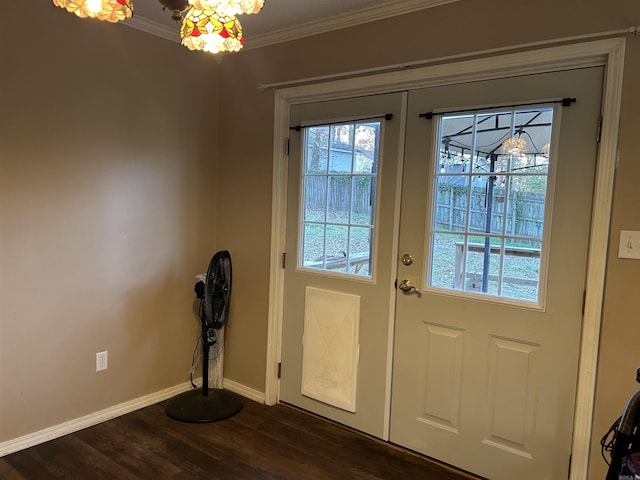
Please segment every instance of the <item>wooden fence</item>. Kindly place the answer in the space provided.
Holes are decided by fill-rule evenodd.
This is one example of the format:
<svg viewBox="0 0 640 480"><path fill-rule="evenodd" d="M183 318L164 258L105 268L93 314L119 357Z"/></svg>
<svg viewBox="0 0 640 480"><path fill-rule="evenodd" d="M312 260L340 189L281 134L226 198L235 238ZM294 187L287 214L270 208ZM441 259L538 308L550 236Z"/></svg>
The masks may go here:
<svg viewBox="0 0 640 480"><path fill-rule="evenodd" d="M352 214L370 212L375 183L374 176L354 176L351 182L349 177L319 175L306 177L305 188L306 208L312 210L322 210L345 212L350 210L350 202ZM510 191L508 200L496 189L492 211L492 233L502 233L502 222L506 220L506 234L537 239L542 238L546 195L514 191ZM470 201L469 216L469 233L484 233L486 228L486 188L474 186L468 199L466 189L456 185L440 185L438 189L435 224L436 228L449 231L462 231L466 229L467 202Z"/></svg>
<svg viewBox="0 0 640 480"><path fill-rule="evenodd" d="M375 177L368 175L362 175L354 176L351 182L349 176L336 176L312 175L305 178L305 188L306 208L313 210L322 210L326 207L328 211L350 211L350 202L352 202L352 213L365 213L371 210L372 197L374 193L371 182L375 182Z"/></svg>
<svg viewBox="0 0 640 480"><path fill-rule="evenodd" d="M506 234L533 238L541 238L543 230L545 202L545 195L522 192L510 191L508 199L501 195L498 190L494 194L491 223L492 233L502 233L502 222L506 220ZM468 232L482 233L486 231L486 189L482 187L473 187L470 197L467 197L467 190L455 185L440 185L438 189L435 224L437 229L452 231L462 231L466 229L465 220L467 213L467 202L470 201Z"/></svg>

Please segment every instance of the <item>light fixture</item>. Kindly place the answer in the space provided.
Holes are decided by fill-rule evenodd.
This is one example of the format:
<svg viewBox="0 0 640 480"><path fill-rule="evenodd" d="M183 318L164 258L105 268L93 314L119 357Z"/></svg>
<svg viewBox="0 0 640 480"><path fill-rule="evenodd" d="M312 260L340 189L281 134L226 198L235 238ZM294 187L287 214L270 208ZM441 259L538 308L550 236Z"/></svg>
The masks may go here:
<svg viewBox="0 0 640 480"><path fill-rule="evenodd" d="M254 14L259 12L262 8L264 4L264 0L188 0L191 5L200 10L213 10L221 14L228 16L233 16L241 14Z"/></svg>
<svg viewBox="0 0 640 480"><path fill-rule="evenodd" d="M503 142L502 146L502 150L505 154L518 155L522 154L526 151L527 145L525 139L521 137L521 131L518 131L516 136L508 138Z"/></svg>
<svg viewBox="0 0 640 480"><path fill-rule="evenodd" d="M180 32L180 43L191 50L201 50L212 53L225 52L234 52L240 50L244 44L244 39L241 26L235 15L242 14L254 14L260 12L266 0L158 0L164 7L172 12L172 19L178 22L182 21ZM53 4L83 18L96 18L103 21L116 22L132 17L133 12L133 0L52 0Z"/></svg>
<svg viewBox="0 0 640 480"><path fill-rule="evenodd" d="M131 0L52 0L53 4L70 12L82 18L96 18L100 20L115 23L131 17L133 13L133 6Z"/></svg>
<svg viewBox="0 0 640 480"><path fill-rule="evenodd" d="M227 16L212 10L199 10L192 6L187 12L183 20L180 31L180 43L191 50L201 50L212 53L216 53L225 51L234 52L240 50L244 44L242 29L240 24L235 16Z"/></svg>
<svg viewBox="0 0 640 480"><path fill-rule="evenodd" d="M189 6L188 0L158 0L163 6L163 10L166 9L172 11L171 19L179 23L182 19L182 14Z"/></svg>

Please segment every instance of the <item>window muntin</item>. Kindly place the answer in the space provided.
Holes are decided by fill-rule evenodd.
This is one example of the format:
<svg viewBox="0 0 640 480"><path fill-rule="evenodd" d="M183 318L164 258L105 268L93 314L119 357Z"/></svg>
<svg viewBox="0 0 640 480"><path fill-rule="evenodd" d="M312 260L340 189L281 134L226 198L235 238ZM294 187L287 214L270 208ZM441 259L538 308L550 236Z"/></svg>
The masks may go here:
<svg viewBox="0 0 640 480"><path fill-rule="evenodd" d="M439 117L433 195L433 207L430 238L428 285L437 290L465 292L508 299L529 304L539 304L544 276L543 250L546 246L544 235L554 113L553 106L443 115Z"/></svg>
<svg viewBox="0 0 640 480"><path fill-rule="evenodd" d="M304 151L302 179L301 245L298 266L302 268L348 275L364 278L371 278L373 269L373 252L375 232L376 194L377 189L381 122L368 120L359 122L339 123L304 128Z"/></svg>

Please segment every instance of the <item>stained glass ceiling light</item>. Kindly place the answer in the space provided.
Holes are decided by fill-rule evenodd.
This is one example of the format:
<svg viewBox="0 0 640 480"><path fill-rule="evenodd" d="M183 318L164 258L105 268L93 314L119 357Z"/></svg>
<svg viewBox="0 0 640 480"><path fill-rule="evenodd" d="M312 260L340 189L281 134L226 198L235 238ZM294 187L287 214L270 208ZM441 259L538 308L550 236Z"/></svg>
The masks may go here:
<svg viewBox="0 0 640 480"><path fill-rule="evenodd" d="M131 17L133 13L133 6L131 0L52 0L53 4L70 12L82 18L96 18L100 20L115 23Z"/></svg>
<svg viewBox="0 0 640 480"><path fill-rule="evenodd" d="M191 50L201 50L212 53L225 52L234 52L240 50L244 44L244 39L241 26L235 15L240 14L251 14L258 13L264 5L265 0L158 0L164 8L172 11L172 19L178 22L182 21L180 32L180 43ZM115 22L130 18L133 12L133 0L52 0L53 4L83 18L97 18L104 21Z"/></svg>
<svg viewBox="0 0 640 480"><path fill-rule="evenodd" d="M244 44L244 39L241 26L236 17L224 15L212 10L199 10L192 6L187 12L183 20L180 32L180 43L191 50L201 50L212 53L216 53L225 51L232 52L240 50Z"/></svg>
<svg viewBox="0 0 640 480"><path fill-rule="evenodd" d="M233 16L241 14L255 14L259 12L264 5L264 0L188 0L190 4L199 10L213 10L223 15L229 16Z"/></svg>

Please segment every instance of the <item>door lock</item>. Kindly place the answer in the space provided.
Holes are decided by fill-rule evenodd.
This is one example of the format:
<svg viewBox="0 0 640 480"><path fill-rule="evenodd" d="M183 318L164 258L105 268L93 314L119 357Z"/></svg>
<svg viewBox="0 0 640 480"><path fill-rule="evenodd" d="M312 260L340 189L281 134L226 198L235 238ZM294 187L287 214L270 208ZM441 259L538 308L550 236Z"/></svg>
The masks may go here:
<svg viewBox="0 0 640 480"><path fill-rule="evenodd" d="M412 284L410 280L406 279L404 279L399 283L398 288L406 295L416 294L420 299L422 296L421 292Z"/></svg>
<svg viewBox="0 0 640 480"><path fill-rule="evenodd" d="M411 254L405 254L401 257L401 261L403 265L408 266L412 265L414 260Z"/></svg>

